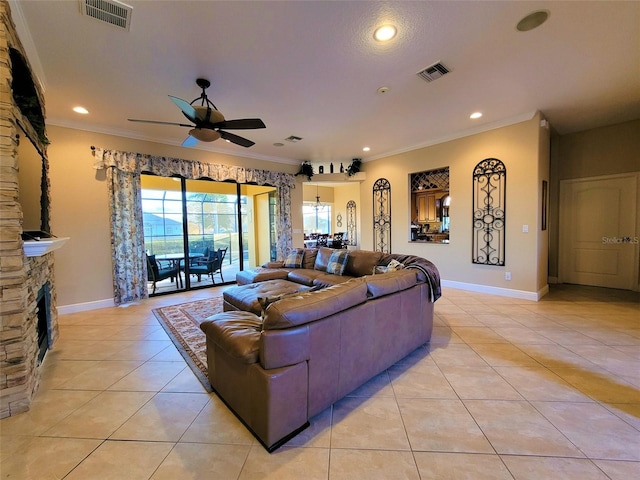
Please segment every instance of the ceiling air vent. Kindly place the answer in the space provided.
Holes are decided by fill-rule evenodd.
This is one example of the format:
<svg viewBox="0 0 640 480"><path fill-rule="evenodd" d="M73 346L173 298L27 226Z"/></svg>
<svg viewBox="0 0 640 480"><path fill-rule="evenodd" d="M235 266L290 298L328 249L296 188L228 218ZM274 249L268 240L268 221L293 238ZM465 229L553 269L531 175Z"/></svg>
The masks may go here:
<svg viewBox="0 0 640 480"><path fill-rule="evenodd" d="M133 8L123 3L113 0L79 0L83 14L109 24L126 30L130 29L131 16Z"/></svg>
<svg viewBox="0 0 640 480"><path fill-rule="evenodd" d="M302 138L297 136L292 135L284 139L287 141L294 143L298 142L302 140Z"/></svg>
<svg viewBox="0 0 640 480"><path fill-rule="evenodd" d="M418 72L417 75L426 81L431 82L437 79L450 72L450 70L441 63L439 62Z"/></svg>

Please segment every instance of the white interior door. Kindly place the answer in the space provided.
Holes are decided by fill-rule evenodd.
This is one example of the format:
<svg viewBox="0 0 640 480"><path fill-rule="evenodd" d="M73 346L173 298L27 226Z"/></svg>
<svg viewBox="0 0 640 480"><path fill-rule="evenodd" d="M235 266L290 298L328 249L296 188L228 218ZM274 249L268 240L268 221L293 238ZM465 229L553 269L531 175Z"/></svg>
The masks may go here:
<svg viewBox="0 0 640 480"><path fill-rule="evenodd" d="M560 184L560 276L562 282L633 290L637 288L635 282L638 272L638 237L637 224L638 202L637 191L638 175L630 175L602 177L565 181Z"/></svg>

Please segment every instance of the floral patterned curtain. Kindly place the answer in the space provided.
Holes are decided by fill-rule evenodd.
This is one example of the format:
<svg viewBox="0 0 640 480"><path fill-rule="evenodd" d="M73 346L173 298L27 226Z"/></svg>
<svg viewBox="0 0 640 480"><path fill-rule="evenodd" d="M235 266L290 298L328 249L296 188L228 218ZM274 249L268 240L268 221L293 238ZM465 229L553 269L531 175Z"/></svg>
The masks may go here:
<svg viewBox="0 0 640 480"><path fill-rule="evenodd" d="M189 179L208 179L216 181L226 181L231 180L241 183L250 183L277 187L278 193L277 211L278 227L277 253L279 259L283 259L292 246L291 203L291 190L295 185L294 176L290 174L171 158L94 148L94 169L107 168L107 175L110 200L111 222L111 234L113 261L114 301L117 305L148 297L142 214L140 174L144 172L166 177L179 176Z"/></svg>

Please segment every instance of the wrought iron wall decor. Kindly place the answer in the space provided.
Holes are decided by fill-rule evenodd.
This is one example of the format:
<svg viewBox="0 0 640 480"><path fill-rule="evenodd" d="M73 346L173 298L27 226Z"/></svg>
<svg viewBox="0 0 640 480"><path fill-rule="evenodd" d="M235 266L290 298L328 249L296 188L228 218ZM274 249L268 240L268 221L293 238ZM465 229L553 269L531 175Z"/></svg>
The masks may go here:
<svg viewBox="0 0 640 480"><path fill-rule="evenodd" d="M342 226L342 214L340 213L338 213L336 217L336 226L339 228L343 227Z"/></svg>
<svg viewBox="0 0 640 480"><path fill-rule="evenodd" d="M357 239L356 216L356 202L352 200L346 203L347 227L347 240L350 245L357 245Z"/></svg>
<svg viewBox="0 0 640 480"><path fill-rule="evenodd" d="M374 251L379 251L385 253L391 253L391 187L388 179L380 178L374 183L373 190L373 216L374 238Z"/></svg>
<svg viewBox="0 0 640 480"><path fill-rule="evenodd" d="M494 158L488 158L478 163L475 167L473 173L473 216L472 263L501 266L505 266L505 229L506 217L505 212L506 190L506 168L503 162Z"/></svg>
<svg viewBox="0 0 640 480"><path fill-rule="evenodd" d="M419 172L411 174L410 181L411 185L410 187L411 191L442 189L449 189L449 167L441 168L441 169Z"/></svg>

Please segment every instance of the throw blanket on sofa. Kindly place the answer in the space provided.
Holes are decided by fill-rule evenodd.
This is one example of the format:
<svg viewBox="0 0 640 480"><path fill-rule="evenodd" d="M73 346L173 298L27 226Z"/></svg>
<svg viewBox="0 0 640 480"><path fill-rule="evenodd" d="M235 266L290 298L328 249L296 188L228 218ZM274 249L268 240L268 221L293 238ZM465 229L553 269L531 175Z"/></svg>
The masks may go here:
<svg viewBox="0 0 640 480"><path fill-rule="evenodd" d="M424 275L426 283L430 286L430 301L434 302L441 297L441 284L439 271L433 263L423 258L414 255L394 254L388 254L388 261L383 262L387 264L393 259L403 264L405 268L417 269Z"/></svg>

